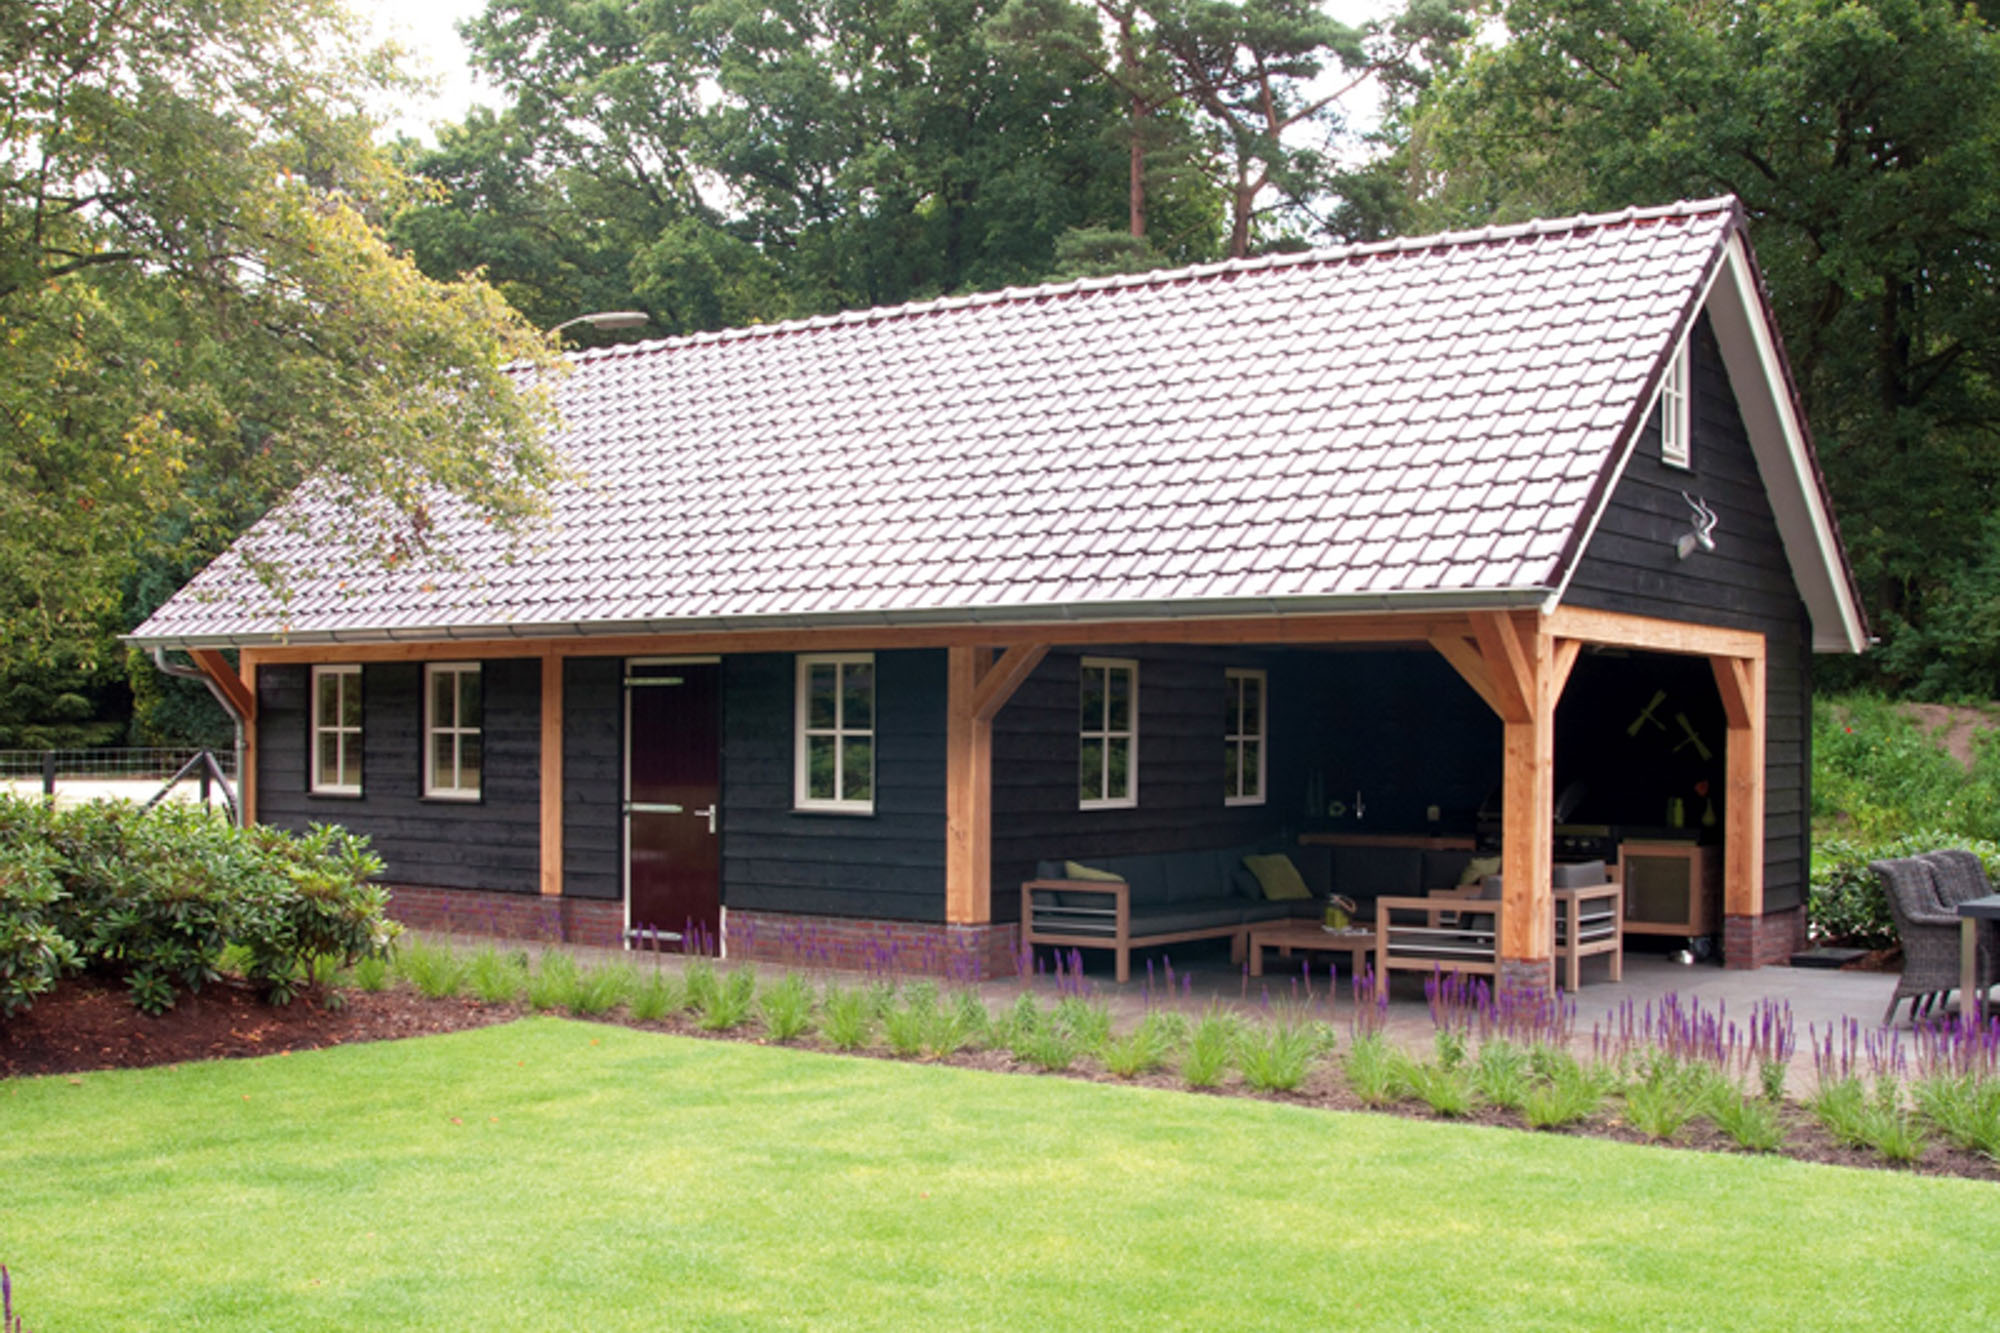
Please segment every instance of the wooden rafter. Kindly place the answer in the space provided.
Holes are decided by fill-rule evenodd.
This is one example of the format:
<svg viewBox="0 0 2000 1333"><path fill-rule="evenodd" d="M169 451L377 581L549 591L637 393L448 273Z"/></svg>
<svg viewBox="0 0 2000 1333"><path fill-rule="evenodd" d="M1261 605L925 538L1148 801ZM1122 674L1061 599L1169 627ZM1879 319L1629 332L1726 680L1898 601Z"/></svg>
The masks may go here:
<svg viewBox="0 0 2000 1333"><path fill-rule="evenodd" d="M1471 615L1472 629L1500 706L1498 710L1504 720L1511 722L1526 721L1533 717L1537 695L1536 663L1528 656L1532 644L1524 645L1513 618L1505 613L1482 612ZM1538 629L1534 637L1542 637Z"/></svg>
<svg viewBox="0 0 2000 1333"><path fill-rule="evenodd" d="M1573 639L1555 639L1552 660L1553 677L1551 683L1552 694L1559 699L1578 659L1582 645L1580 641Z"/></svg>
<svg viewBox="0 0 2000 1333"><path fill-rule="evenodd" d="M1462 636L1442 635L1429 640L1434 649L1439 652L1461 677L1495 713L1504 715L1505 709L1496 691L1489 671L1476 643Z"/></svg>
<svg viewBox="0 0 2000 1333"><path fill-rule="evenodd" d="M230 702L232 709L247 723L254 720L256 712L255 696L245 682L244 677L229 662L220 650L198 649L190 652L189 656L196 665Z"/></svg>
<svg viewBox="0 0 2000 1333"><path fill-rule="evenodd" d="M1554 636L1610 646L1687 655L1761 658L1764 654L1764 637L1756 632L1591 609L1564 606L1547 616L1547 627Z"/></svg>
<svg viewBox="0 0 2000 1333"><path fill-rule="evenodd" d="M999 658L981 671L974 688L972 704L975 721L990 722L1044 658L1049 649L1048 643L1010 645Z"/></svg>

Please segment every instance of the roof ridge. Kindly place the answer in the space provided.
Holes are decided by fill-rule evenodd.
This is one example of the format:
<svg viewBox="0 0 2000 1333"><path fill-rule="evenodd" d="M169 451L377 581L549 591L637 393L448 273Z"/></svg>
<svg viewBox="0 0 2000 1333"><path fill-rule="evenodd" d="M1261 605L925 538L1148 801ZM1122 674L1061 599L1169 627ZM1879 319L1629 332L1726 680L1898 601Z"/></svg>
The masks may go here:
<svg viewBox="0 0 2000 1333"><path fill-rule="evenodd" d="M917 301L627 343L569 354L578 363L828 328L878 323L973 307L1023 303L1086 292L1171 285L1178 282L1285 267L1346 262L1375 255L1413 253L1708 214L1733 212L1740 207L1734 194L1556 218L1533 218L1517 223L1297 251L1129 273L1067 279L1033 285L935 297Z"/></svg>

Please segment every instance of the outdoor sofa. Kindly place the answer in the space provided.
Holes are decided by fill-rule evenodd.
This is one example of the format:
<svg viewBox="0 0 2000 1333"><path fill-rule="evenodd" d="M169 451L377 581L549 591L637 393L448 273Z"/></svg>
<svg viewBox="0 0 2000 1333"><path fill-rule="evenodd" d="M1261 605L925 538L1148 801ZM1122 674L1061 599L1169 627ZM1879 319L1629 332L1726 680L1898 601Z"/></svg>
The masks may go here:
<svg viewBox="0 0 2000 1333"><path fill-rule="evenodd" d="M1037 865L1037 877L1022 884L1022 933L1025 946L1113 949L1117 982L1129 980L1131 949L1204 939L1229 938L1234 962L1243 960L1249 926L1272 920L1321 917L1325 908L1325 889L1309 881L1324 878L1313 850L1264 843L1222 849L1155 853L1090 859L1086 862L1046 860ZM1280 855L1292 862L1303 896L1272 900L1245 859Z"/></svg>

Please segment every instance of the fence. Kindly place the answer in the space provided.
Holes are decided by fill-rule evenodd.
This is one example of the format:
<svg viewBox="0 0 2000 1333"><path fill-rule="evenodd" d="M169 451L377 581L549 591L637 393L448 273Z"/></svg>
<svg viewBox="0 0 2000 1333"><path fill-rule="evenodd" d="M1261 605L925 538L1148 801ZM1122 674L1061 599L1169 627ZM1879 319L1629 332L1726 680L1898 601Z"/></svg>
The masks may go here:
<svg viewBox="0 0 2000 1333"><path fill-rule="evenodd" d="M234 811L235 764L233 754L200 749L130 748L59 750L0 750L0 788L18 795L40 795L65 804L100 799L121 799L150 804L161 798L196 800L207 806L218 800Z"/></svg>

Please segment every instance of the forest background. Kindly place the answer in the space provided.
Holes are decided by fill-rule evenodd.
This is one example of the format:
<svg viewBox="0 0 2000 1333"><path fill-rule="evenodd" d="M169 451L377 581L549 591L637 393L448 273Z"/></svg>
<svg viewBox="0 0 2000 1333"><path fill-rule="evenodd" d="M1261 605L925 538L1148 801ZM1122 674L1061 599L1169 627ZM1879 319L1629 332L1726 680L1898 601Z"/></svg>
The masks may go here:
<svg viewBox="0 0 2000 1333"><path fill-rule="evenodd" d="M357 511L355 560L423 558L436 504L470 505L503 526L530 519L560 465L541 444L548 403L502 365L555 360L552 326L591 311L643 309L649 324L626 335L574 331L567 346L675 334L1085 274L1126 271L1731 192L1742 199L1880 648L1861 660L1826 662L1822 680L1932 699L1995 699L2000 683L2000 30L1971 5L1919 0L1412 0L1362 25L1298 0L492 0L461 32L492 99L424 141L382 130L411 89L409 62L335 0L0 0L0 748L223 741L227 730L205 695L164 678L116 640L283 494L310 476Z"/></svg>

